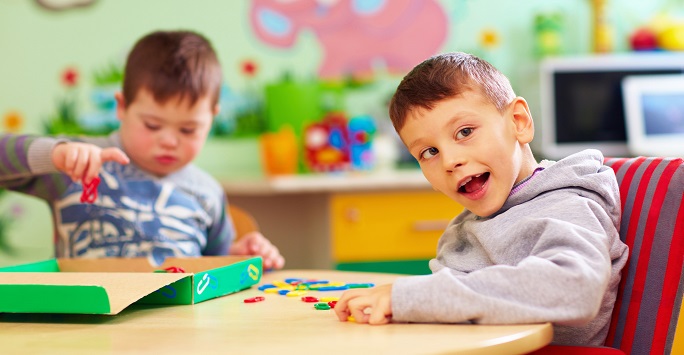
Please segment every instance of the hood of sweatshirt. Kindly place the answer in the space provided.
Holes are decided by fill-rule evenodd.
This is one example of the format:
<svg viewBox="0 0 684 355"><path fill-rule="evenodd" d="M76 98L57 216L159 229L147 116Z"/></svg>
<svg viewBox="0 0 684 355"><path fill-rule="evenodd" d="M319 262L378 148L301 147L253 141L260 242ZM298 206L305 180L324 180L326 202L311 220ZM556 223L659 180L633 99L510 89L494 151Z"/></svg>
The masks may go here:
<svg viewBox="0 0 684 355"><path fill-rule="evenodd" d="M539 166L545 169L536 173L531 180L522 188L511 194L500 210L495 213L492 217L505 212L511 208L540 197L548 193L563 189L572 190L579 195L590 199L600 204L605 211L609 211L610 218L615 225L619 225L620 215L620 207L619 192L614 172L611 168L603 165L604 157L599 150L589 149L574 154L558 161L543 160Z"/></svg>

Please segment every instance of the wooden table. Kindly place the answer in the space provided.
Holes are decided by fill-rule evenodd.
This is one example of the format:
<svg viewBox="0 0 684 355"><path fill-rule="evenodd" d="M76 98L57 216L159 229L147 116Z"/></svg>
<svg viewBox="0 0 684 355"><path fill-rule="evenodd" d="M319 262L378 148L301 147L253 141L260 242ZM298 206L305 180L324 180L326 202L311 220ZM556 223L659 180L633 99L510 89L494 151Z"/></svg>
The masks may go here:
<svg viewBox="0 0 684 355"><path fill-rule="evenodd" d="M254 287L241 292L189 306L154 306L134 305L115 316L28 314L0 314L0 352L8 354L94 354L99 353L214 354L426 354L466 353L471 354L521 354L540 348L552 340L552 326L548 324L493 326L454 324L395 324L372 326L339 321L330 310L315 310L312 304L303 302L300 297L289 297L264 293ZM284 270L265 274L260 284L294 277L346 282L371 282L377 284L390 282L401 275L345 272L325 270ZM308 292L315 296L339 296L342 291ZM244 303L244 299L255 296L266 296L266 301L255 303Z"/></svg>

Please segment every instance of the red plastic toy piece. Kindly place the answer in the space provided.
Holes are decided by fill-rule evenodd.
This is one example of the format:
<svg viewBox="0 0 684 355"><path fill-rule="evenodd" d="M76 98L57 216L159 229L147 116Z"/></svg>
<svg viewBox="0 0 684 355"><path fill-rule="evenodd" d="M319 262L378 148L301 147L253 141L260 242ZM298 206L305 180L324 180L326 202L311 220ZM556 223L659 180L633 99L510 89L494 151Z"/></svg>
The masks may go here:
<svg viewBox="0 0 684 355"><path fill-rule="evenodd" d="M173 266L163 269L170 273L185 273L185 271L183 268L174 266Z"/></svg>
<svg viewBox="0 0 684 355"><path fill-rule="evenodd" d="M309 303L319 302L319 299L317 297L309 296L305 296L301 298L302 300L303 301Z"/></svg>
<svg viewBox="0 0 684 355"><path fill-rule="evenodd" d="M260 302L265 300L265 297L260 296L256 296L258 297L255 297L244 299L244 303L253 303Z"/></svg>
<svg viewBox="0 0 684 355"><path fill-rule="evenodd" d="M83 191L80 199L81 203L92 203L96 200L97 196L97 188L100 182L100 177L95 177L90 183L86 184L84 183L83 187Z"/></svg>

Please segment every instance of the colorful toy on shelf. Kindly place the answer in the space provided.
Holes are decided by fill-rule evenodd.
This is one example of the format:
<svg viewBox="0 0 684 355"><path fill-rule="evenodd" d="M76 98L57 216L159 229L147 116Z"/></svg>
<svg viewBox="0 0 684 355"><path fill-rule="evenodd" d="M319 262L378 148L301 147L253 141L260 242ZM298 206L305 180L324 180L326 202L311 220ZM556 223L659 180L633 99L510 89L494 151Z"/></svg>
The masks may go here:
<svg viewBox="0 0 684 355"><path fill-rule="evenodd" d="M613 51L613 29L608 19L607 12L607 6L608 0L590 0L592 8L593 32L593 51L596 53L607 53Z"/></svg>
<svg viewBox="0 0 684 355"><path fill-rule="evenodd" d="M375 163L374 153L372 147L373 140L376 130L376 126L372 117L366 115L353 117L349 121L344 114L338 112L329 114L321 121L308 125L305 129L304 138L305 158L306 164L311 171L318 172L332 172L348 170L368 170L374 167Z"/></svg>
<svg viewBox="0 0 684 355"><path fill-rule="evenodd" d="M348 134L346 117L340 113L329 113L322 121L310 124L305 129L304 137L305 155L305 160L309 169L315 172L331 172L347 170L350 165L350 158Z"/></svg>
<svg viewBox="0 0 684 355"><path fill-rule="evenodd" d="M376 128L375 123L372 117L366 115L353 117L348 123L350 156L352 168L358 170L368 170L374 167L375 163L374 155L372 149L372 141Z"/></svg>
<svg viewBox="0 0 684 355"><path fill-rule="evenodd" d="M680 51L684 50L684 22L675 22L673 21L670 25L663 28L663 30L659 32L657 37L659 49L660 48L664 50L675 51Z"/></svg>
<svg viewBox="0 0 684 355"><path fill-rule="evenodd" d="M262 165L265 173L268 176L293 174L297 173L298 163L298 155L297 140L293 128L288 125L283 125L278 132L265 133L260 136L259 141Z"/></svg>
<svg viewBox="0 0 684 355"><path fill-rule="evenodd" d="M657 49L658 46L656 33L650 28L646 27L640 27L633 32L630 36L629 40L632 49L636 51L649 51Z"/></svg>
<svg viewBox="0 0 684 355"><path fill-rule="evenodd" d="M563 49L562 45L563 19L563 15L560 13L540 13L535 16L534 30L535 28L535 54L539 57L543 57L561 54Z"/></svg>
<svg viewBox="0 0 684 355"><path fill-rule="evenodd" d="M632 49L636 51L656 50L675 51L684 51L684 19L672 16L668 11L663 12L655 16L648 22L637 27L629 36L629 42Z"/></svg>

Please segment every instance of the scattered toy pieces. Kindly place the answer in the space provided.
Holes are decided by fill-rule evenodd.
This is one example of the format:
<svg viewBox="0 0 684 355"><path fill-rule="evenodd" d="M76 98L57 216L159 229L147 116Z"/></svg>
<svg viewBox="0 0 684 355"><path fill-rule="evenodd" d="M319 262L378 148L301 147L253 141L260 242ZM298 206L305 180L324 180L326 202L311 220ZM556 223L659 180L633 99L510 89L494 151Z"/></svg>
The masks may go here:
<svg viewBox="0 0 684 355"><path fill-rule="evenodd" d="M297 297L302 295L306 291L319 291L323 292L328 291L341 291L353 288L367 288L374 287L374 283L354 283L332 282L328 280L305 279L299 278L286 278L288 279L274 281L269 284L263 284L258 287L259 290L268 293L277 293L281 295L286 295L292 297ZM322 298L321 302L329 302L330 300L323 300Z"/></svg>
<svg viewBox="0 0 684 355"><path fill-rule="evenodd" d="M318 291L322 292L329 291L340 291L355 288L369 288L374 287L374 283L354 283L332 282L325 280L294 278L286 278L288 279L274 281L269 284L261 284L257 289L265 293L284 295L288 297L300 297L301 301L307 303L314 303L314 309L319 310L329 310L334 308L340 297L327 297L301 296L310 291ZM243 300L246 303L251 303L263 301L265 297L254 297ZM350 315L346 321L355 322L354 318Z"/></svg>

